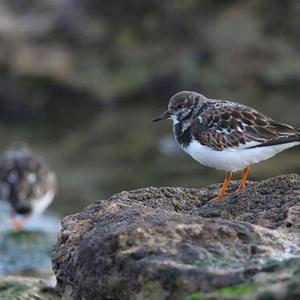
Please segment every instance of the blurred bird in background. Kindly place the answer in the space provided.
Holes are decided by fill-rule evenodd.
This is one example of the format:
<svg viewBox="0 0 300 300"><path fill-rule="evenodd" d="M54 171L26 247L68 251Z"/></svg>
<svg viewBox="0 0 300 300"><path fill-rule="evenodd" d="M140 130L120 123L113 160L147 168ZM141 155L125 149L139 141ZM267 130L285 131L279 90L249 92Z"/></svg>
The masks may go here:
<svg viewBox="0 0 300 300"><path fill-rule="evenodd" d="M9 204L12 223L13 228L17 230L24 228L27 220L34 215L40 215L50 204L52 202L56 192L57 184L55 173L48 167L43 158L36 154L24 145L14 145L5 151L0 157L0 201L3 201Z"/></svg>

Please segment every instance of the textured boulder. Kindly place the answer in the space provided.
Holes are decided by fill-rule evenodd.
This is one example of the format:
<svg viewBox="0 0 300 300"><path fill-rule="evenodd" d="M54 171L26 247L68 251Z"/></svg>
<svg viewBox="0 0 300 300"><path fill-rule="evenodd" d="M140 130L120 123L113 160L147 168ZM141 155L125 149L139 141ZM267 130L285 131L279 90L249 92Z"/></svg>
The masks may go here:
<svg viewBox="0 0 300 300"><path fill-rule="evenodd" d="M214 185L204 189L174 188L147 188L118 194L105 201L99 201L89 206L84 212L64 218L61 231L53 256L53 265L58 284L58 292L66 299L181 299L196 292L211 293L224 287L257 282L261 284L262 280L258 275L279 270L281 261L297 254L300 243L298 239L300 195L300 178L297 174L277 177L260 182L251 182L244 193L230 195L221 202L214 204L208 202L215 195L220 185ZM234 183L231 190L237 187Z"/></svg>

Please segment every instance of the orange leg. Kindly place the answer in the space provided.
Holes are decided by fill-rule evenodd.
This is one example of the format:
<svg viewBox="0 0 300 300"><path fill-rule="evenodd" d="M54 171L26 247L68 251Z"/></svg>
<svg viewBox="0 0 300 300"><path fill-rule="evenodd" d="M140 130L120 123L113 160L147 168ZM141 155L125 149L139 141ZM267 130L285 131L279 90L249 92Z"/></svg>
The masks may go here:
<svg viewBox="0 0 300 300"><path fill-rule="evenodd" d="M233 176L233 172L228 172L226 175L226 177L224 182L220 190L219 191L218 196L214 198L211 200L209 201L213 203L220 201L224 196L225 196L229 185L231 181Z"/></svg>
<svg viewBox="0 0 300 300"><path fill-rule="evenodd" d="M27 220L28 219L24 217L22 218L21 219L16 217L14 213L12 213L11 216L12 224L12 228L17 231L18 231L22 230L25 226Z"/></svg>
<svg viewBox="0 0 300 300"><path fill-rule="evenodd" d="M247 179L249 174L250 168L250 166L246 166L248 167L244 168L242 175L242 178L239 186L237 190L237 192L241 192L244 191L245 188L247 183Z"/></svg>

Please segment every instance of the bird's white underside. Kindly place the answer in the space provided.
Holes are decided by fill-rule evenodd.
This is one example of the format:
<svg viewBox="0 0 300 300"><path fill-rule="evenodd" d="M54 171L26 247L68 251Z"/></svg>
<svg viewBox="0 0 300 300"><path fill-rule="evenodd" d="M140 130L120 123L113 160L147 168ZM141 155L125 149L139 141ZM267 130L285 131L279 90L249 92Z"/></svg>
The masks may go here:
<svg viewBox="0 0 300 300"><path fill-rule="evenodd" d="M219 170L230 171L234 172L239 171L243 169L247 166L268 159L281 152L287 149L295 146L300 144L300 142L294 142L290 143L271 146L264 147L260 147L249 149L244 148L253 146L249 143L240 148L234 148L226 150L218 151L214 150L207 146L201 144L195 140L193 140L188 147L182 147L182 149L197 161L202 164L206 166L215 168Z"/></svg>
<svg viewBox="0 0 300 300"><path fill-rule="evenodd" d="M33 201L33 209L32 214L34 215L38 215L42 213L51 203L55 195L56 194L52 191L49 191L40 198Z"/></svg>

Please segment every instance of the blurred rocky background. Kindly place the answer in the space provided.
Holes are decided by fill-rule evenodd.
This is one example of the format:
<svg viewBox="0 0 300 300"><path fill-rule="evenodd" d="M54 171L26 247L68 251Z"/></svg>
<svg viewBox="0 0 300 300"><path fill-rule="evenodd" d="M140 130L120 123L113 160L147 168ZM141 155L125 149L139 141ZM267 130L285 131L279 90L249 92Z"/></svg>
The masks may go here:
<svg viewBox="0 0 300 300"><path fill-rule="evenodd" d="M173 139L170 123L153 124L152 119L165 108L171 95L181 90L195 90L213 98L231 99L255 107L279 120L300 127L300 17L300 2L291 0L240 1L234 0L138 0L109 1L85 0L1 0L0 5L0 126L1 130L0 151L17 142L25 142L44 157L57 174L60 190L50 209L53 215L41 217L36 230L20 232L6 232L0 215L0 299L12 299L12 293L19 299L31 299L36 296L38 281L1 277L7 274L48 278L52 276L50 254L56 239L60 217L77 212L98 199L106 199L117 192L148 186L171 186L204 187L208 184L222 181L223 173L199 165L179 150ZM294 148L253 168L252 179L260 179L280 174L300 171L299 148Z"/></svg>
<svg viewBox="0 0 300 300"><path fill-rule="evenodd" d="M176 92L183 89L197 90L210 97L231 99L253 106L277 119L300 127L299 113L300 77L300 2L290 0L255 0L251 1L221 0L112 1L82 0L1 0L0 5L0 114L1 136L0 145L3 150L8 144L21 140L30 144L47 159L59 178L60 193L51 208L59 215L76 212L97 199L103 199L116 192L151 185L178 185L198 187L222 180L222 173L201 166L179 151L170 137L172 124L152 124L151 120L166 107L169 97ZM294 149L254 168L253 178L258 179L272 175L300 171L299 149Z"/></svg>

